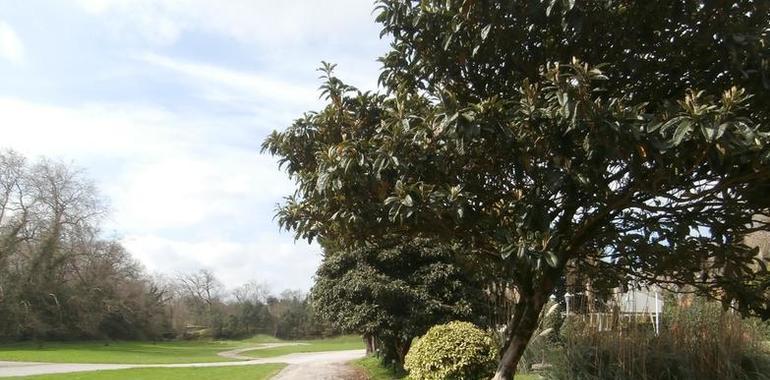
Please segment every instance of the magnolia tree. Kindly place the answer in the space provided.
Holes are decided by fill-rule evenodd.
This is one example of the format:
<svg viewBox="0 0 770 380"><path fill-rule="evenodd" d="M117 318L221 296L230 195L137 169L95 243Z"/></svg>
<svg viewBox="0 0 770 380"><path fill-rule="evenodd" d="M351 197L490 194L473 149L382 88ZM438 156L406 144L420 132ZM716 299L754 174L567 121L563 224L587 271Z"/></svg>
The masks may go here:
<svg viewBox="0 0 770 380"><path fill-rule="evenodd" d="M393 41L390 51L382 57L381 94L361 92L333 76L333 65L324 64L322 92L329 104L318 112L308 113L283 132L274 132L264 143L298 185L278 211L279 222L302 238L327 240L346 247L376 242L387 235L422 236L464 244L468 253L495 261L517 293L517 304L506 327L495 379L511 379L544 305L567 266L604 287L638 283L657 284L674 290L695 289L748 313L770 318L768 273L744 241L746 234L770 228L761 216L769 214L770 168L770 35L770 2L738 1L725 5L711 1L630 2L626 1L416 1L382 0L377 3L378 20Z"/></svg>

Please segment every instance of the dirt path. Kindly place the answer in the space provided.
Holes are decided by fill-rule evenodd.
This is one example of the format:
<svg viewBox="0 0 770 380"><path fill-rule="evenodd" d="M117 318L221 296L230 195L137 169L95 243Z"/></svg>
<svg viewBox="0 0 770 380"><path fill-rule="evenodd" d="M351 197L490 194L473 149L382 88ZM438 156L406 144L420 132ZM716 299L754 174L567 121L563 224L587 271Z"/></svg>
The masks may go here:
<svg viewBox="0 0 770 380"><path fill-rule="evenodd" d="M23 376L91 371L137 368L169 368L192 367L213 367L283 363L290 364L287 368L277 375L276 379L345 379L363 379L354 377L344 377L356 372L343 363L360 358L365 355L365 350L355 350L306 353L295 353L276 357L227 362L189 363L144 365L140 364L95 364L18 362L0 361L0 377ZM240 350L227 351L219 354L231 358L238 356L242 352L256 349L269 348L261 345ZM291 369L299 377L286 377L285 371ZM315 376L314 370L320 370L323 377ZM290 372L287 376L292 376Z"/></svg>

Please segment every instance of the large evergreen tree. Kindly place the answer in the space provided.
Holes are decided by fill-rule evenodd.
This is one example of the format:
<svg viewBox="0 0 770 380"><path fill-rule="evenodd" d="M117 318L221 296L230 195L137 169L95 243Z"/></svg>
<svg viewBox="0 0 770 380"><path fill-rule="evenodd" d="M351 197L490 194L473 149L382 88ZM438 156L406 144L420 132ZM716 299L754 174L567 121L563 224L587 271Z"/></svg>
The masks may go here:
<svg viewBox="0 0 770 380"><path fill-rule="evenodd" d="M770 228L758 215L768 215L770 183L770 4L766 1L594 1L554 0L486 1L480 0L416 1L380 0L377 7L384 32L393 39L391 50L383 57L380 81L386 94L362 93L338 80L326 64L323 92L330 103L321 111L306 114L285 131L272 134L264 144L297 182L297 190L278 211L281 224L301 237L328 239L346 247L375 242L390 234L419 235L463 243L471 253L495 259L517 291L519 301L507 326L496 379L510 379L536 325L538 316L567 264L606 287L635 281L658 284L674 289L686 285L735 305L744 313L770 317L767 272L743 240L748 233Z"/></svg>

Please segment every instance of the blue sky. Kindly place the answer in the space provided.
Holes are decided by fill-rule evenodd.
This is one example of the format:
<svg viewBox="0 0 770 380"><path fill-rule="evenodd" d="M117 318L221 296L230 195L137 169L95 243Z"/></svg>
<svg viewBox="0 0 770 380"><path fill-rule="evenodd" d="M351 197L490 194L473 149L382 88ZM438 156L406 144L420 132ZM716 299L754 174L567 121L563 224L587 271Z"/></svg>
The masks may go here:
<svg viewBox="0 0 770 380"><path fill-rule="evenodd" d="M321 253L317 246L295 241L289 233L279 232L273 219L275 204L293 189L290 181L277 168L272 157L259 154L261 142L270 131L284 128L305 111L319 108L317 69L321 60L338 63L338 76L363 89L375 89L379 66L375 59L386 50L368 0L224 0L138 0L24 1L0 0L0 149L13 149L34 158L44 154L84 168L110 202L111 213L105 222L105 234L118 237L149 271L170 274L209 268L230 288L251 280L266 282L277 291L286 288L309 289Z"/></svg>

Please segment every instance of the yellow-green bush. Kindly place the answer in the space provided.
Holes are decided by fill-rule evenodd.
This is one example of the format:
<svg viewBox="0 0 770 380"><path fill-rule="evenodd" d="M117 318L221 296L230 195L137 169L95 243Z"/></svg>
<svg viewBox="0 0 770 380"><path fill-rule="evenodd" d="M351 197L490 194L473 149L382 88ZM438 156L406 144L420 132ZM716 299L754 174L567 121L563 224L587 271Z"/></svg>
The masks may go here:
<svg viewBox="0 0 770 380"><path fill-rule="evenodd" d="M490 378L494 372L497 359L496 349L493 338L488 334L471 323L454 321L446 324L434 326L422 337L415 341L405 359L405 369L409 371L409 378L415 380L473 380Z"/></svg>

